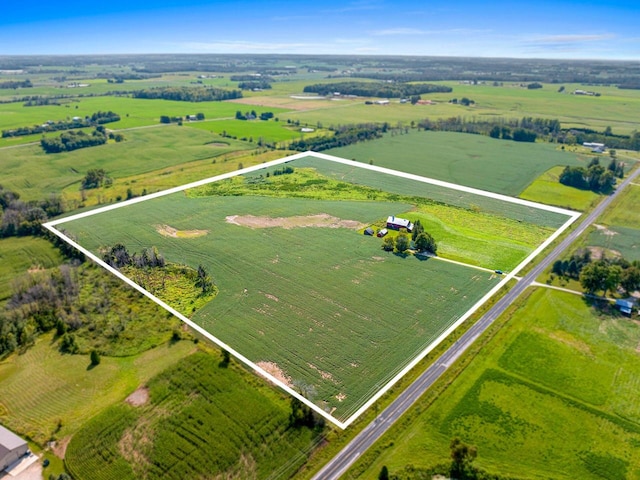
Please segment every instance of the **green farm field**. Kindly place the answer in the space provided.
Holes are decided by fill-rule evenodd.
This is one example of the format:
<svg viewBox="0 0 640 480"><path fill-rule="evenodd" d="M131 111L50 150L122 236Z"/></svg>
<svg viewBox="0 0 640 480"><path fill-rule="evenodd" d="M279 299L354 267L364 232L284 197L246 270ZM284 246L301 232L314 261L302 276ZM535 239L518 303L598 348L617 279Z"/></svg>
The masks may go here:
<svg viewBox="0 0 640 480"><path fill-rule="evenodd" d="M601 195L589 190L583 190L563 185L559 181L559 177L565 167L559 166L550 169L535 180L523 191L519 195L520 198L541 203L551 203L560 207L582 211L589 209L594 206L602 198Z"/></svg>
<svg viewBox="0 0 640 480"><path fill-rule="evenodd" d="M411 359L465 312L499 280L493 274L434 260L421 261L411 256L406 258L382 252L380 239L362 236L353 228L250 228L236 224L249 216L276 218L325 214L360 225L372 223L387 216L390 210L406 211L411 205L391 202L338 201L249 197L217 197L187 198L180 193L64 224L64 228L76 236L82 245L96 252L103 246L123 242L132 252L154 244L169 261L195 266L204 264L219 288L219 295L191 318L253 361L276 365L284 377L314 401L341 419L347 418ZM209 234L195 238L175 238L159 235L158 225L168 225L179 230L207 230ZM383 365L379 361L380 357L389 359Z"/></svg>
<svg viewBox="0 0 640 480"><path fill-rule="evenodd" d="M387 106L364 105L364 98L360 103L344 102L333 102L325 109L306 112L302 111L288 113L291 119L309 123L322 122L324 125L384 121L394 124L398 122L408 123L426 118L443 118L458 116L470 118L495 117L513 118L532 117L557 118L566 126L598 129L603 130L608 126L612 127L614 133L629 134L637 127L636 112L640 105L640 93L636 90L623 90L613 87L598 87L593 89L603 94L599 97L580 96L567 93L577 89L584 89L584 85L572 84L565 84L566 93L557 93L559 85L544 84L542 89L530 90L519 85L506 83L501 88L488 85L465 85L454 82L434 82L452 87L453 91L449 93L424 94L422 98L434 101L435 105L421 105L401 104L394 100ZM467 107L448 103L450 99L466 97L474 101L475 105Z"/></svg>
<svg viewBox="0 0 640 480"><path fill-rule="evenodd" d="M41 124L49 120L58 121L77 116L83 117L99 111L110 110L122 116L120 121L107 124L107 128L120 129L158 124L162 115L183 117L201 112L205 114L205 119L234 118L239 106L230 102L186 102L155 99L139 99L127 97L100 96L77 98L70 102L62 105L52 105L25 107L17 103L0 104L0 130L10 129L19 126L29 126ZM254 107L258 115L269 110L276 115L286 111L286 109Z"/></svg>
<svg viewBox="0 0 640 480"><path fill-rule="evenodd" d="M219 366L220 355L200 351L180 360L146 383L149 400L140 406L121 402L114 405L87 423L71 440L65 458L65 465L76 480L111 480L209 478L289 478L304 462L315 441L313 429L289 427L290 408L288 398L239 368Z"/></svg>
<svg viewBox="0 0 640 480"><path fill-rule="evenodd" d="M5 188L18 192L24 200L41 199L51 193L60 193L67 188L71 188L76 196L79 189L81 180L89 169L102 168L114 179L158 170L168 167L203 159L213 159L229 152L255 148L250 143L222 138L200 130L176 126L159 126L154 128L135 130L126 132L126 141L119 143L111 143L101 146L54 154L45 154L39 145L32 145L16 148L0 149L0 168L3 172L2 183Z"/></svg>
<svg viewBox="0 0 640 480"><path fill-rule="evenodd" d="M358 230L384 221L390 213L420 219L442 245L442 256L491 269L512 269L567 219L564 215L546 213L548 221L525 223L518 219L427 201L430 185L305 156L286 165L296 165L295 174L274 175L276 167L252 173L245 181L242 177L175 194L63 224L85 247L95 252L121 241L132 251L155 245L169 261L194 266L205 265L219 288L218 297L194 314L192 319L255 363L269 366L320 406L343 421L465 312L499 280L492 273L430 259L426 260L383 253L379 239L363 236ZM319 169L336 175L336 168L346 167L353 178L361 178L358 186L309 169L308 164L325 166ZM158 233L166 224L180 231L199 231L207 233L195 238L166 237ZM409 191L411 196L387 192L381 185ZM376 177L392 178L391 184L373 182ZM375 359L383 357L390 360L382 365ZM407 312L398 318L397 311Z"/></svg>
<svg viewBox="0 0 640 480"><path fill-rule="evenodd" d="M586 246L601 247L615 255L621 255L629 261L640 260L640 213L638 209L640 202L640 186L631 184L625 190L615 202L598 220L599 228L592 228L586 240Z"/></svg>
<svg viewBox="0 0 640 480"><path fill-rule="evenodd" d="M571 153L563 152L551 144L523 143L493 139L485 136L446 132L436 132L412 131L408 134L395 136L387 135L381 139L330 150L327 153L341 157L390 168L471 187L513 196L517 196L532 182L550 168L560 165L586 165L587 158Z"/></svg>
<svg viewBox="0 0 640 480"><path fill-rule="evenodd" d="M31 237L21 237L23 238L9 237L0 240L0 304L9 298L12 292L12 284L14 280L24 274L29 270L47 269L59 265L62 261L62 257L59 251L49 242L41 238Z"/></svg>
<svg viewBox="0 0 640 480"><path fill-rule="evenodd" d="M102 357L100 365L92 369L87 368L90 363L89 355L74 355L62 354L51 345L53 337L47 334L38 339L33 347L19 355L15 354L0 362L0 420L3 424L42 445L55 434L59 440L75 432L88 420L116 402L121 401L141 385L183 357L195 351L193 343L185 341L162 345L138 355L123 357ZM58 432L59 421L61 426Z"/></svg>
<svg viewBox="0 0 640 480"><path fill-rule="evenodd" d="M195 122L188 124L189 126L215 133L221 135L224 131L228 135L240 138L250 138L256 143L261 137L266 142L279 142L289 140L297 139L304 135L300 133L300 127L296 127L290 126L285 122L271 120L267 121L258 120L246 121L232 119L207 122ZM242 106L238 105L238 109L242 110Z"/></svg>
<svg viewBox="0 0 640 480"><path fill-rule="evenodd" d="M595 311L578 296L541 288L534 291L518 308L511 311L509 321L483 349L476 358L428 408L417 414L413 421L395 429L381 441L383 445L369 465L359 465L348 478L375 478L382 465L388 465L391 474L401 473L407 465L424 468L449 461L449 440L455 436L478 447L476 465L488 471L517 478L592 479L640 478L640 457L636 454L640 440L640 410L636 401L640 363L636 350L640 337L640 327L614 311L605 313Z"/></svg>

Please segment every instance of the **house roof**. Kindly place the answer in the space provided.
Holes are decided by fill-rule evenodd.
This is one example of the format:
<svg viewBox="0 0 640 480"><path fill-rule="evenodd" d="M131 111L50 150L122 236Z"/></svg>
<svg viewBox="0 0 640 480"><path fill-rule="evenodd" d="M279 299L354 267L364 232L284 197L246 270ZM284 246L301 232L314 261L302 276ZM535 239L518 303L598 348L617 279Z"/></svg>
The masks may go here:
<svg viewBox="0 0 640 480"><path fill-rule="evenodd" d="M3 450L10 451L23 446L27 444L27 442L9 430L0 425L0 457L4 454Z"/></svg>
<svg viewBox="0 0 640 480"><path fill-rule="evenodd" d="M618 299L617 301L616 299L616 306L620 307L622 309L627 309L631 310L634 306L636 302L629 300Z"/></svg>
<svg viewBox="0 0 640 480"><path fill-rule="evenodd" d="M387 220L387 223L407 227L412 224L409 220L397 217L391 216L389 216Z"/></svg>

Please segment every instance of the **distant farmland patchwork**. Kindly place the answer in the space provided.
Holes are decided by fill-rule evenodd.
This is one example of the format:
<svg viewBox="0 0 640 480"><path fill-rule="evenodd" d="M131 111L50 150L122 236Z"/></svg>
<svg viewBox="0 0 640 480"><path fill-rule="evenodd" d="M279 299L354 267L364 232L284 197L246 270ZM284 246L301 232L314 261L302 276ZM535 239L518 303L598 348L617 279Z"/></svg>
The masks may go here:
<svg viewBox="0 0 640 480"><path fill-rule="evenodd" d="M164 196L68 221L62 227L81 245L98 256L104 248L121 242L134 252L155 245L168 261L207 268L220 291L216 299L192 314L191 320L258 366L306 397L317 407L342 423L349 418L501 281L492 268L513 269L568 219L565 215L459 191L452 194L445 188L308 156L286 163L296 169L289 182L276 183L272 168L259 170L228 182L271 185L272 193L239 194L230 190L216 195L206 187ZM360 234L365 225L379 225L388 215L401 215L418 218L442 240L442 256L486 268L479 269L443 261L383 252L380 240ZM189 238L160 234L167 225L178 231L201 231L207 234ZM488 255L490 249L507 254Z"/></svg>

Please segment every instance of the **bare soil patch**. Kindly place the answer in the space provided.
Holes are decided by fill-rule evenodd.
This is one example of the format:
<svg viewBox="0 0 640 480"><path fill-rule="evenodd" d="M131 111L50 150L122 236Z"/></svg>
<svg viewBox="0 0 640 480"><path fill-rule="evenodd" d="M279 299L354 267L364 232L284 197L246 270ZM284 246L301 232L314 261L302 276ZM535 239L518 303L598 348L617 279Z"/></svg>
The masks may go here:
<svg viewBox="0 0 640 480"><path fill-rule="evenodd" d="M221 142L212 142L207 145L214 147L228 147L229 145L229 144Z"/></svg>
<svg viewBox="0 0 640 480"><path fill-rule="evenodd" d="M146 387L140 387L127 397L125 401L131 405L135 407L144 405L148 402L149 398L149 389Z"/></svg>
<svg viewBox="0 0 640 480"><path fill-rule="evenodd" d="M73 436L67 436L59 441L55 442L51 445L51 449L54 454L59 458L64 460L67 448Z"/></svg>
<svg viewBox="0 0 640 480"><path fill-rule="evenodd" d="M616 235L618 233L617 232L610 230L605 226L597 224L593 224L594 227L599 231L605 235L612 236Z"/></svg>
<svg viewBox="0 0 640 480"><path fill-rule="evenodd" d="M364 227L364 224L353 220L344 220L324 213L315 215L284 217L273 217L246 215L242 216L237 215L227 216L225 220L229 223L255 229L258 228L272 228L277 227L287 229L310 227L339 228L345 228L357 230Z"/></svg>
<svg viewBox="0 0 640 480"><path fill-rule="evenodd" d="M289 387L293 387L292 379L281 370L276 363L266 361L256 362L256 365Z"/></svg>
<svg viewBox="0 0 640 480"><path fill-rule="evenodd" d="M615 250L606 249L602 247L595 247L591 246L586 248L590 251L591 260L597 261L603 259L604 256L609 257L613 256L617 258L621 257L622 255L621 253ZM614 235L617 232L613 232Z"/></svg>
<svg viewBox="0 0 640 480"><path fill-rule="evenodd" d="M207 230L178 230L168 225L156 225L155 227L157 232L164 236L176 238L194 238L198 237L203 236L210 232Z"/></svg>

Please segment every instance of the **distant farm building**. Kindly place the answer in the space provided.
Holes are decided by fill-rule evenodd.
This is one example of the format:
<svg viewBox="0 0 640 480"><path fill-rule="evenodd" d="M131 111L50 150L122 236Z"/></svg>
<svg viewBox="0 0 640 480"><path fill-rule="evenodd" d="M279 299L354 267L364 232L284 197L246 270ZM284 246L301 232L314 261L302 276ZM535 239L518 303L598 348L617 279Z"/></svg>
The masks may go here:
<svg viewBox="0 0 640 480"><path fill-rule="evenodd" d="M583 145L584 147L589 148L595 153L603 153L605 150L605 144L593 142L584 142Z"/></svg>
<svg viewBox="0 0 640 480"><path fill-rule="evenodd" d="M387 105L391 102L387 99L383 99L385 100L377 100L373 102L374 104L379 105Z"/></svg>
<svg viewBox="0 0 640 480"><path fill-rule="evenodd" d="M0 472L6 469L11 465L15 463L25 455L28 453L28 447L27 442L9 430L1 426L0 427Z"/></svg>
<svg viewBox="0 0 640 480"><path fill-rule="evenodd" d="M369 227L364 230L364 235L373 236L375 232L374 232L373 228Z"/></svg>
<svg viewBox="0 0 640 480"><path fill-rule="evenodd" d="M409 220L393 216L389 216L387 220L387 225L386 223L387 228L395 230L405 229L410 233L413 229L413 224Z"/></svg>
<svg viewBox="0 0 640 480"><path fill-rule="evenodd" d="M388 230L386 228L382 228L384 229L379 230L377 234L377 237L381 238L387 235L388 234Z"/></svg>
<svg viewBox="0 0 640 480"><path fill-rule="evenodd" d="M314 132L314 128L304 127L300 129L300 132L305 133L309 133Z"/></svg>

